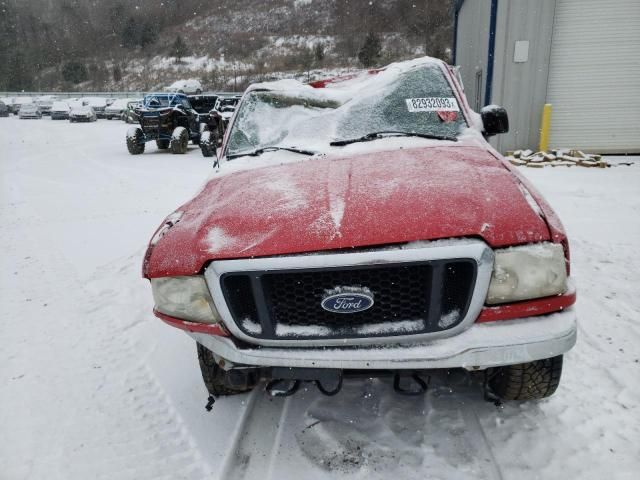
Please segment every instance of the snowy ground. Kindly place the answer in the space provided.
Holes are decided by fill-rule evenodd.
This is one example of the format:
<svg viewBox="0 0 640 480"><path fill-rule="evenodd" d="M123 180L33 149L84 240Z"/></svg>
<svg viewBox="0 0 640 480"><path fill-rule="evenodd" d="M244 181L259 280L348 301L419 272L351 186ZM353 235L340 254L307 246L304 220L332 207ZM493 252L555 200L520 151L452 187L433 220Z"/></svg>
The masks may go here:
<svg viewBox="0 0 640 480"><path fill-rule="evenodd" d="M640 165L606 169L562 169L524 170L557 209L572 237L573 271L579 290L580 333L577 347L567 355L562 384L555 396L543 402L497 406L483 401L479 388L463 375L437 378L426 398L397 397L386 382L350 381L338 397L322 397L312 389L286 399L269 399L262 391L218 401L210 414L203 409L206 397L197 365L195 346L187 336L152 317L149 285L139 277L142 253L151 233L165 215L195 192L209 171L211 162L194 149L186 157L157 152L152 145L144 156L129 157L124 144L125 125L112 120L88 124L0 119L0 302L5 316L0 324L0 479L262 479L535 479L632 479L640 469L640 262L637 250L640 232Z"/></svg>

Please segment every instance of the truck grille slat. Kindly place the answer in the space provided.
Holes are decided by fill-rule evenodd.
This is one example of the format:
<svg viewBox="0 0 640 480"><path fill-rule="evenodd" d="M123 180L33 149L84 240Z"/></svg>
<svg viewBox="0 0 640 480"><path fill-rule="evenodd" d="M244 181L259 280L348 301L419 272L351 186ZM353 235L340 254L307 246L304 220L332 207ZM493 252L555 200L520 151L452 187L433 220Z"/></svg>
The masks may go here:
<svg viewBox="0 0 640 480"><path fill-rule="evenodd" d="M405 263L253 272L235 272L224 274L220 279L222 292L235 323L248 336L259 339L341 339L418 334L444 331L456 327L465 318L475 286L477 267L475 259L447 259ZM374 294L374 305L369 309L358 313L338 314L323 310L321 303L327 292L343 286L367 288Z"/></svg>

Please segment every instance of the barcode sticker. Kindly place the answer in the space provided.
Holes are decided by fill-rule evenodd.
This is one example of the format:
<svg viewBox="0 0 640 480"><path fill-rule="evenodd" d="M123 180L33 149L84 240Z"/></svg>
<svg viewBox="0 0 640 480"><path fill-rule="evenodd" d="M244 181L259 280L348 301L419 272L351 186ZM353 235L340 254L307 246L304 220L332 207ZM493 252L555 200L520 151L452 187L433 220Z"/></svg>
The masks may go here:
<svg viewBox="0 0 640 480"><path fill-rule="evenodd" d="M448 111L455 112L459 111L458 103L454 97L427 97L423 98L411 98L405 100L408 108L408 112L420 112L443 111Z"/></svg>

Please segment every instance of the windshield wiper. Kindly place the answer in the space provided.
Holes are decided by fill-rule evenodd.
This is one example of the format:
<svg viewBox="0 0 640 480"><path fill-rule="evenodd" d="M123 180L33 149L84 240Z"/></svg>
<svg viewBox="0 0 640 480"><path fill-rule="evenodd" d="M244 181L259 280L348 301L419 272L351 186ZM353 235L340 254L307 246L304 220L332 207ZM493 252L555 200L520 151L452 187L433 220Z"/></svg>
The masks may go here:
<svg viewBox="0 0 640 480"><path fill-rule="evenodd" d="M228 155L226 159L231 159L240 157L245 156L258 156L262 154L262 153L281 150L284 150L306 155L316 155L318 152L302 149L295 147L269 146L266 146L249 152L244 152L236 154Z"/></svg>
<svg viewBox="0 0 640 480"><path fill-rule="evenodd" d="M444 135L428 134L411 132L397 131L380 131L366 134L364 136L352 139L340 140L330 142L330 146L345 146L354 143L370 141L385 137L386 136L407 136L431 139L442 140L457 141L456 136Z"/></svg>

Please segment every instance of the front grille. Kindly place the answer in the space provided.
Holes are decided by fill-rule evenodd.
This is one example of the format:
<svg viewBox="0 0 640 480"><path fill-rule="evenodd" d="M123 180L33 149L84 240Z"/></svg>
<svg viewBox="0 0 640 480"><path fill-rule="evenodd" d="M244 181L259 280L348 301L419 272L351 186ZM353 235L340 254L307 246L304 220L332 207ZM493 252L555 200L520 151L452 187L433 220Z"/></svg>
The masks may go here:
<svg viewBox="0 0 640 480"><path fill-rule="evenodd" d="M224 274L220 279L222 292L235 324L246 334L257 339L338 339L406 335L438 332L454 328L464 319L470 303L477 274L477 265L474 259L449 259L395 264L252 272L234 272ZM347 314L333 313L323 309L320 302L338 287L366 289L374 295L374 304L369 310Z"/></svg>
<svg viewBox="0 0 640 480"><path fill-rule="evenodd" d="M157 117L143 117L143 122L144 126L149 127L158 127L160 123L159 118Z"/></svg>

